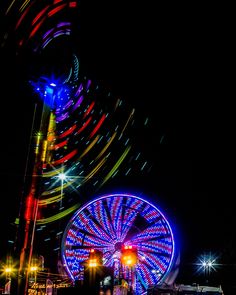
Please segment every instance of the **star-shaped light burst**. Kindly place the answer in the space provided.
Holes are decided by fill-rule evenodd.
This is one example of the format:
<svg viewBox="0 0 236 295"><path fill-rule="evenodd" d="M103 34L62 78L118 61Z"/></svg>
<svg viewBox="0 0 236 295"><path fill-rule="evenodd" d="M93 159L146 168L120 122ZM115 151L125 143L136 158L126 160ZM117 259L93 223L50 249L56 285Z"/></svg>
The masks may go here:
<svg viewBox="0 0 236 295"><path fill-rule="evenodd" d="M62 205L62 201L63 191L63 187L64 181L65 181L67 176L66 175L65 173L60 173L59 172L58 177L61 181L61 193L60 208Z"/></svg>
<svg viewBox="0 0 236 295"><path fill-rule="evenodd" d="M66 178L66 174L64 173L60 173L58 176L58 178L62 181L64 181Z"/></svg>
<svg viewBox="0 0 236 295"><path fill-rule="evenodd" d="M217 258L219 258L215 255L212 255L211 253L209 254L204 254L199 257L197 262L196 264L197 268L197 272L204 272L205 275L209 275L211 272L216 271L219 266L218 262L217 264Z"/></svg>
<svg viewBox="0 0 236 295"><path fill-rule="evenodd" d="M53 184L50 186L54 187L57 186L57 183L60 182L61 198L62 200L64 193L63 189L70 186L74 191L77 191L76 187L74 185L75 182L81 181L86 177L84 177L80 175L73 175L73 167L65 171L65 167L63 166L58 169L56 169L51 165L54 169L55 176L51 177L55 179L55 181L51 183Z"/></svg>
<svg viewBox="0 0 236 295"><path fill-rule="evenodd" d="M62 172L58 173L56 177L61 183L60 188L61 186L61 195L60 204L60 208L62 208L62 201L64 192L63 191L64 187L64 183L68 182L68 185L72 185L73 181L71 183L71 179L73 178L77 178L79 177L69 175L70 173L69 171L65 172L64 173L64 169L62 169ZM79 178L81 178L80 176Z"/></svg>

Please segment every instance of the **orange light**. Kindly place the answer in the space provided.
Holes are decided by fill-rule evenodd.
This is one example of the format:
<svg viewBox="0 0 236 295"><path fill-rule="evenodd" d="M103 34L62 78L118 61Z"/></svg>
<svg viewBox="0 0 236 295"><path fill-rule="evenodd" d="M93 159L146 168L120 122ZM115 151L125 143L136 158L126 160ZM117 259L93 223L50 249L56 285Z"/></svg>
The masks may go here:
<svg viewBox="0 0 236 295"><path fill-rule="evenodd" d="M132 245L125 245L121 250L121 262L125 265L130 266L134 266L137 262L137 250L135 247L134 249Z"/></svg>
<svg viewBox="0 0 236 295"><path fill-rule="evenodd" d="M101 265L102 265L102 252L96 249L93 249L93 248L89 250L89 257L87 262L89 267L95 267Z"/></svg>
<svg viewBox="0 0 236 295"><path fill-rule="evenodd" d="M89 261L88 266L91 267L97 267L98 265L97 259L96 258L94 259L89 259Z"/></svg>

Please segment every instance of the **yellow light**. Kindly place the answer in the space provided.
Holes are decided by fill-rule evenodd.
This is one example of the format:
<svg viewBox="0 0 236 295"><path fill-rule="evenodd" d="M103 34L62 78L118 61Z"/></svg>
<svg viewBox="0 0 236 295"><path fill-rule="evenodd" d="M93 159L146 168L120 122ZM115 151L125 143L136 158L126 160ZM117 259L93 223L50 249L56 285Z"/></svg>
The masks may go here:
<svg viewBox="0 0 236 295"><path fill-rule="evenodd" d="M37 271L38 267L36 266L31 266L30 269L30 271Z"/></svg>
<svg viewBox="0 0 236 295"><path fill-rule="evenodd" d="M133 263L132 259L128 259L126 262L127 265L132 265Z"/></svg>
<svg viewBox="0 0 236 295"><path fill-rule="evenodd" d="M124 256L122 257L123 263L123 264L128 265L134 265L135 263L133 258L132 260L132 256L128 255L129 256Z"/></svg>
<svg viewBox="0 0 236 295"><path fill-rule="evenodd" d="M10 273L14 270L10 267L6 267L5 270L6 273Z"/></svg>

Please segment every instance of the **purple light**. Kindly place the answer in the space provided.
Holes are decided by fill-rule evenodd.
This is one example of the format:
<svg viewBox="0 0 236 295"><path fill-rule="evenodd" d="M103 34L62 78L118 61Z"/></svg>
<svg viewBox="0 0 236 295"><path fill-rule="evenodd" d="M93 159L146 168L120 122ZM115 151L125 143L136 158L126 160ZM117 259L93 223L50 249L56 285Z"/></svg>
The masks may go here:
<svg viewBox="0 0 236 295"><path fill-rule="evenodd" d="M88 248L83 247L97 248L104 253L104 266L111 266L116 265L117 268L114 273L123 268L122 262L116 257L120 257L120 250L119 245L133 245L137 248L138 256L138 262L136 266L137 278L137 286L138 294L141 294L147 290L147 286L151 284L163 283L168 276L174 264L175 250L175 244L172 230L167 220L157 207L145 200L136 196L128 194L110 194L98 198L87 203L75 213L68 224L63 236L62 245L62 252L63 262L66 267L68 273L72 280L80 279L78 274L82 267L84 259L87 260L89 253ZM123 269L123 275L128 276L127 270ZM77 261L77 267L74 266Z"/></svg>
<svg viewBox="0 0 236 295"><path fill-rule="evenodd" d="M58 28L64 26L69 26L72 24L69 22L62 22L58 24L57 25Z"/></svg>

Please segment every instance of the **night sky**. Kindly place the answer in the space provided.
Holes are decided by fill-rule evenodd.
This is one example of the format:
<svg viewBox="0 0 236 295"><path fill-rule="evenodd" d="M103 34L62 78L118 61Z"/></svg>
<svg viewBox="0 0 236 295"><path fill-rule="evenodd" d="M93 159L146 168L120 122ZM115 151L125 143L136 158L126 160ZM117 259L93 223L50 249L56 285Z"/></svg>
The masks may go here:
<svg viewBox="0 0 236 295"><path fill-rule="evenodd" d="M112 89L113 93L122 97L142 115L149 117L151 125L147 133L141 135L137 131L137 141L149 161L154 164L148 176L137 179L133 178L131 184L125 183L128 189L146 196L158 204L175 225L180 246L181 262L178 280L182 283L192 283L202 280L201 276L194 273L193 265L199 256L205 253L216 254L221 265L212 275L212 283L222 283L227 292L227 286L235 284L236 236L234 227L235 219L233 201L234 189L231 183L232 178L225 165L230 161L224 131L227 127L223 122L224 105L218 102L223 99L218 76L217 52L215 46L215 21L213 16L209 18L209 10L192 5L188 7L156 4L149 1L127 5L126 1L81 1L77 31L73 38L80 60L80 70L87 74L89 78L96 80ZM19 200L22 189L33 110L33 103L30 97L30 91L24 83L31 63L26 57L19 61L14 53L14 46L9 45L7 50L2 50L1 59L2 88L1 101L1 193L0 222L2 231L0 255L0 260L6 254L7 240L12 237L14 219L17 214ZM64 52L62 43L54 57L55 61Z"/></svg>

